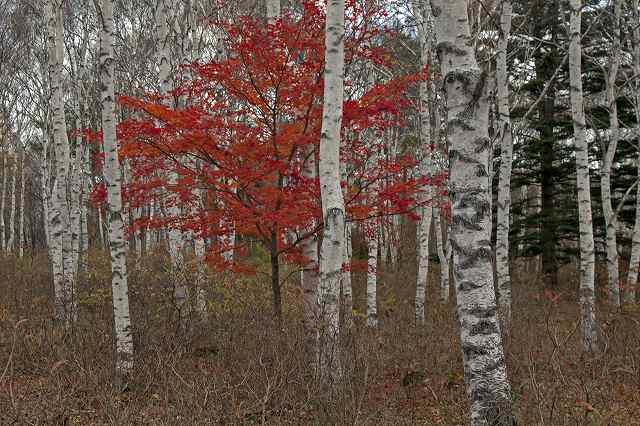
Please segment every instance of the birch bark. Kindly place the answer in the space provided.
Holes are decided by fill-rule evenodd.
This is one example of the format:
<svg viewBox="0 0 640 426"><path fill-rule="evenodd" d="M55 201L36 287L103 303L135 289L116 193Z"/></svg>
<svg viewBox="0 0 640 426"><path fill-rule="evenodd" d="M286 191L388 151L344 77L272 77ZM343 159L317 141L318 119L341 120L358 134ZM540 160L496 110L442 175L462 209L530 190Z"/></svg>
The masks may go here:
<svg viewBox="0 0 640 426"><path fill-rule="evenodd" d="M301 243L301 248L302 254L308 261L303 267L301 278L306 335L307 335L307 350L310 355L310 357L317 366L318 325L319 316L318 295L319 280L318 263L318 240L315 238L308 238ZM316 176L316 154L314 145L309 145L306 152L307 156L302 169L302 175L307 179L314 179Z"/></svg>
<svg viewBox="0 0 640 426"><path fill-rule="evenodd" d="M7 172L7 150L3 149L1 153L2 157L2 174L3 178L2 183L2 187L0 195L0 248L4 254L6 250L6 231L5 214L6 200Z"/></svg>
<svg viewBox="0 0 640 426"><path fill-rule="evenodd" d="M21 259L24 255L24 245L25 247L24 238L24 224L25 192L25 162L24 147L22 147L20 151L20 180L21 184L20 189L19 214L18 237L18 254Z"/></svg>
<svg viewBox="0 0 640 426"><path fill-rule="evenodd" d="M325 44L324 94L319 163L319 173L324 229L320 258L320 271L321 277L319 291L320 324L319 365L320 381L331 388L335 380L340 374L338 353L339 315L339 284L344 253L345 207L340 181L340 157L339 153L344 91L344 19L345 5L344 0L330 0L327 5Z"/></svg>
<svg viewBox="0 0 640 426"><path fill-rule="evenodd" d="M378 255L379 233L379 228L378 223L374 223L372 235L368 235L367 242L368 255L367 284L366 290L367 298L367 326L373 328L377 328L378 324L377 305L377 269Z"/></svg>
<svg viewBox="0 0 640 426"><path fill-rule="evenodd" d="M444 242L440 213L440 208L434 205L433 210L433 224L436 235L436 239L438 255L440 266L441 279L440 292L440 301L443 303L447 303L449 299L450 287L450 280L449 257L447 255L447 249Z"/></svg>
<svg viewBox="0 0 640 426"><path fill-rule="evenodd" d="M424 185L422 202L429 203L421 208L420 220L417 235L418 257L418 270L416 286L415 311L415 316L417 324L423 324L425 320L425 311L426 289L428 277L429 261L429 241L432 218L432 211L431 200L433 196L433 189L431 185ZM428 79L419 83L419 141L421 149L421 156L420 171L423 176L430 177L432 173L432 153L430 133L430 122L429 99L430 86ZM427 2L415 0L412 2L413 12L417 22L418 35L420 42L420 68L425 70L429 65L432 52L431 40L432 34L431 12Z"/></svg>
<svg viewBox="0 0 640 426"><path fill-rule="evenodd" d="M184 331L188 329L188 316L189 318L187 291L184 281L184 260L182 250L182 236L180 230L171 225L168 232L169 251L172 267L172 274L174 303L178 314L178 331ZM167 96L172 88L170 54L170 37L169 15L166 0L159 0L156 13L157 60L159 69L160 91L163 96ZM174 219L180 215L180 208L174 200L167 207L168 215ZM174 170L168 170L168 185L173 186L177 181L177 176Z"/></svg>
<svg viewBox="0 0 640 426"><path fill-rule="evenodd" d="M608 73L606 81L606 90L608 106L610 117L610 136L604 150L601 177L601 186L603 209L605 218L608 283L608 299L610 304L614 306L620 306L619 268L618 263L617 238L616 234L618 227L617 219L612 206L611 191L611 172L619 137L618 133L619 127L618 113L616 102L616 83L620 62L620 25L621 7L620 0L613 0L615 21L613 31L613 40L611 53L608 62Z"/></svg>
<svg viewBox="0 0 640 426"><path fill-rule="evenodd" d="M436 20L437 50L442 70L446 100L449 139L450 173L453 222L451 236L455 282L457 290L457 306L467 392L470 398L470 416L472 425L512 425L515 421L512 411L511 392L508 380L497 311L493 281L488 179L487 172L491 142L488 136L488 118L487 75L478 66L471 41L465 0L431 0L432 11Z"/></svg>
<svg viewBox="0 0 640 426"><path fill-rule="evenodd" d="M573 121L577 179L579 225L580 239L580 299L584 350L591 351L595 349L596 340L594 276L595 255L592 222L591 196L589 170L588 147L585 132L585 121L582 79L581 57L582 53L581 40L581 20L582 0L571 0L569 63L570 79L570 93Z"/></svg>
<svg viewBox="0 0 640 426"><path fill-rule="evenodd" d="M269 22L274 23L276 19L280 18L281 12L280 0L266 0L266 11L267 9L266 15Z"/></svg>
<svg viewBox="0 0 640 426"><path fill-rule="evenodd" d="M636 299L636 294L640 264L640 184L637 188L636 203L635 220L632 238L632 247L626 289L624 296L625 303L635 303ZM640 4L639 0L632 0L632 15L633 29L631 38L633 51L633 74L640 77ZM640 80L635 78L634 103L634 109L637 125L640 126ZM640 179L640 150L639 148L637 160L638 179Z"/></svg>
<svg viewBox="0 0 640 426"><path fill-rule="evenodd" d="M45 4L45 16L47 23L47 39L49 58L49 73L53 129L54 149L55 154L54 162L56 174L51 211L51 229L52 263L54 286L56 290L56 305L57 319L64 324L66 330L71 331L76 316L73 262L71 248L71 238L69 230L69 206L66 198L69 168L69 143L67 135L66 123L62 90L62 62L64 57L63 42L64 33L61 6L57 0L48 0Z"/></svg>
<svg viewBox="0 0 640 426"><path fill-rule="evenodd" d="M106 185L109 217L109 245L111 257L113 307L114 315L116 350L116 370L124 374L132 368L134 351L133 346L129 308L129 302L126 261L127 245L125 237L124 224L122 208L122 177L118 154L118 149L116 135L116 120L114 86L115 78L114 55L114 33L113 0L102 0L99 9L101 22L100 45L100 69L102 112L102 120L105 160L103 171Z"/></svg>
<svg viewBox="0 0 640 426"><path fill-rule="evenodd" d="M9 252L13 251L15 242L15 225L16 203L16 191L17 165L17 158L14 151L13 158L11 164L10 171L11 169L11 202L9 218L9 237L7 245L7 251Z"/></svg>
<svg viewBox="0 0 640 426"><path fill-rule="evenodd" d="M497 49L496 70L497 98L498 102L498 129L501 147L501 156L497 210L497 227L496 260L498 299L501 316L503 332L508 333L511 316L511 276L509 268L509 240L511 196L511 180L513 156L513 140L510 114L507 63L508 42L511 30L512 10L511 0L503 0L500 17L500 29Z"/></svg>

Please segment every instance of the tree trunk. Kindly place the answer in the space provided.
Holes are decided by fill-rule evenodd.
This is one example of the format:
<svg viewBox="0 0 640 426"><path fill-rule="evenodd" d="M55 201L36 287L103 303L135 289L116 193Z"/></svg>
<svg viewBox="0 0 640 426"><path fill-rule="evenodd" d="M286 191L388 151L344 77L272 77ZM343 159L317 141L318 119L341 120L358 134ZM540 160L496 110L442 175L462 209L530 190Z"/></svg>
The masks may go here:
<svg viewBox="0 0 640 426"><path fill-rule="evenodd" d="M178 318L178 331L183 332L188 329L189 310L188 306L187 289L184 280L184 263L181 231L174 225L170 225L168 232L169 251L172 266L171 277L173 289L174 302ZM157 59L159 71L160 89L162 95L167 97L172 87L171 67L170 34L169 19L166 0L159 0L156 12L156 35L158 44ZM167 209L168 215L173 220L180 216L180 208L175 199L170 201ZM169 186L175 185L178 177L172 166L168 173L168 182ZM171 106L171 102L166 98L164 103Z"/></svg>
<svg viewBox="0 0 640 426"><path fill-rule="evenodd" d="M277 244L277 236L274 232L271 237L270 248L271 278L272 291L274 315L280 324L282 320L282 306L279 267L279 260Z"/></svg>
<svg viewBox="0 0 640 426"><path fill-rule="evenodd" d="M14 154L11 168L10 168L12 176L11 185L11 203L9 219L9 237L7 245L7 251L11 252L14 248L15 242L15 225L16 203L16 191L17 165L17 158L15 154Z"/></svg>
<svg viewBox="0 0 640 426"><path fill-rule="evenodd" d="M508 41L511 28L512 7L510 0L503 0L500 21L501 30L499 34L496 71L499 121L499 136L501 140L501 159L499 181L499 189L497 209L497 227L496 260L498 298L501 316L503 331L508 333L511 316L511 277L509 267L509 240L511 193L511 178L513 155L513 142L510 115L507 63Z"/></svg>
<svg viewBox="0 0 640 426"><path fill-rule="evenodd" d="M7 151L3 149L2 156L2 186L0 196L0 239L1 237L0 248L4 254L6 250L6 231L5 216L6 196L7 174L7 166L6 162L7 155Z"/></svg>
<svg viewBox="0 0 640 426"><path fill-rule="evenodd" d="M51 231L52 263L54 286L56 297L56 306L57 318L64 326L67 332L71 331L77 314L75 304L75 289L69 217L69 206L67 200L67 188L69 169L69 143L67 135L66 123L62 90L62 64L64 57L63 42L64 34L61 5L55 0L48 0L45 4L45 15L47 23L47 37L49 64L49 73L55 158L54 160L56 175L51 208Z"/></svg>
<svg viewBox="0 0 640 426"><path fill-rule="evenodd" d="M367 285L366 289L367 301L367 321L366 323L368 327L377 328L378 324L377 303L377 264L378 260L379 230L378 223L373 223L373 235L368 235L367 242L368 256Z"/></svg>
<svg viewBox="0 0 640 426"><path fill-rule="evenodd" d="M113 0L101 0L100 13L101 22L100 45L100 67L103 135L105 154L105 161L103 170L107 191L107 197L109 216L109 245L111 257L112 283L112 291L114 315L116 350L116 368L119 373L126 373L132 368L133 358L133 346L129 308L129 302L126 261L127 246L125 236L122 208L122 178L117 146L114 83L115 78L114 55L114 35Z"/></svg>
<svg viewBox="0 0 640 426"><path fill-rule="evenodd" d="M618 222L612 205L611 192L611 171L615 155L617 149L619 124L616 99L617 95L616 83L620 62L620 23L621 9L620 0L613 0L615 21L613 31L613 41L608 62L608 71L606 89L607 99L610 118L610 135L605 145L601 176L601 187L603 211L605 217L608 282L608 300L611 305L619 307L620 303L619 268L618 263L617 236Z"/></svg>
<svg viewBox="0 0 640 426"><path fill-rule="evenodd" d="M640 185L637 187L635 220L632 239L632 245L626 289L624 297L625 303L635 303L640 263ZM636 76L640 75L640 27L638 24L640 21L639 10L640 4L639 0L632 0L632 9L633 27L632 36L633 58L633 74ZM636 125L640 127L640 80L636 79L634 89L634 109L636 121ZM638 150L637 167L638 178L640 181L640 150Z"/></svg>
<svg viewBox="0 0 640 426"><path fill-rule="evenodd" d="M449 281L450 283L449 275L450 277L449 260L450 256L446 256L448 251L443 240L443 233L440 216L440 211L439 207L435 206L433 208L433 225L436 236L437 249L440 266L441 281L440 290L440 301L443 303L447 303L449 299L450 287Z"/></svg>
<svg viewBox="0 0 640 426"><path fill-rule="evenodd" d="M594 279L595 255L592 222L591 195L589 169L588 148L585 132L584 102L583 98L581 57L582 53L581 42L581 16L582 4L581 0L571 0L569 63L570 79L570 92L576 153L576 161L579 223L580 239L580 300L582 320L583 342L585 351L591 351L595 349L596 339Z"/></svg>
<svg viewBox="0 0 640 426"><path fill-rule="evenodd" d="M417 324L424 324L425 318L425 310L426 288L428 278L429 260L429 242L432 217L432 208L431 203L433 196L433 189L431 185L425 185L423 188L422 203L430 203L421 208L420 221L417 229L418 251L418 269L416 287L415 310L415 316ZM420 174L425 177L431 177L433 171L429 103L430 86L428 77L419 83L419 137L421 162L420 163ZM420 70L428 69L430 63L431 53L432 22L431 11L426 2L413 0L412 4L413 12L417 22L418 36L420 43Z"/></svg>
<svg viewBox="0 0 640 426"><path fill-rule="evenodd" d="M432 216L432 205L426 205L421 208L421 216L418 225L418 265L416 289L415 308L415 315L416 323L420 324L424 324L425 320L425 314L426 292L428 278L429 260L429 241Z"/></svg>
<svg viewBox="0 0 640 426"><path fill-rule="evenodd" d="M20 192L19 211L18 240L19 256L21 259L24 255L25 238L24 237L24 221L25 217L24 213L25 203L25 161L24 148L22 148L20 152L21 153L20 158L21 158L20 165L20 183L21 181Z"/></svg>
<svg viewBox="0 0 640 426"><path fill-rule="evenodd" d="M344 0L329 0L327 7L325 50L324 94L319 163L319 173L324 231L321 249L320 262L321 281L319 291L320 319L319 370L321 382L332 390L336 378L340 375L338 354L339 316L339 287L344 249L345 223L346 215L343 195L340 183L340 157L339 153L344 92L344 19L345 5Z"/></svg>
<svg viewBox="0 0 640 426"><path fill-rule="evenodd" d="M488 182L486 178L491 142L488 136L488 118L487 75L478 67L471 42L467 14L467 2L463 0L431 0L432 10L436 19L437 49L441 65L447 104L447 115L450 146L450 174L453 222L451 236L457 292L457 306L467 392L470 397L471 425L512 425L515 421L512 411L511 393L507 375L493 284L492 256Z"/></svg>
<svg viewBox="0 0 640 426"><path fill-rule="evenodd" d="M281 12L280 0L266 0L266 15L268 20L272 23L277 19L280 18Z"/></svg>

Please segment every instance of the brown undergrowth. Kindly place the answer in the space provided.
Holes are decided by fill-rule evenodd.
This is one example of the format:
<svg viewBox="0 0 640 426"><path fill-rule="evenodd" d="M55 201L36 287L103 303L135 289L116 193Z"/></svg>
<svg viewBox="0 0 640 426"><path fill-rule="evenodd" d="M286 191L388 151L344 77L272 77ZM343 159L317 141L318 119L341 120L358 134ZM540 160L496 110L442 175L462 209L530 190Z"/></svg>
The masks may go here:
<svg viewBox="0 0 640 426"><path fill-rule="evenodd" d="M409 262L397 272L381 271L379 293L380 331L365 330L360 320L341 337L343 377L333 398L323 397L312 375L305 348L297 283L292 279L284 285L285 316L282 329L272 319L268 280L259 275L250 278L210 275L208 320L194 322L192 333L177 336L164 257L156 254L130 264L130 282L136 353L135 367L124 390L113 388L112 332L108 265L105 253L92 252L87 273L82 274L79 292L80 320L73 336L64 336L52 321L50 278L45 253L19 260L11 257L0 259L0 425L331 425L466 425L466 403L454 303L442 304L437 301L438 265L431 267L427 325L416 328L413 319L414 266ZM588 357L581 351L576 295L577 277L570 267L563 271L563 287L551 292L542 290L535 273L515 265L514 284L514 318L506 344L509 369L519 425L640 425L640 314L632 307L622 312L611 312L602 301L597 308L600 327L599 353ZM364 276L354 273L355 310L364 310Z"/></svg>

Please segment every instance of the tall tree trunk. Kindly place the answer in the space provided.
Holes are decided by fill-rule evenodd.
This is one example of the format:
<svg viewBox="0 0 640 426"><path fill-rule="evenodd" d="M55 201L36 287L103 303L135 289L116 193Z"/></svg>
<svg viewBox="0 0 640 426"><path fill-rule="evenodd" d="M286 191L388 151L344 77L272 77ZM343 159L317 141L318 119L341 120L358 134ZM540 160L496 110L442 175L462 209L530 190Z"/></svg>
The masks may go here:
<svg viewBox="0 0 640 426"><path fill-rule="evenodd" d="M640 263L640 185L638 185L636 199L636 213L632 239L632 245L628 276L624 298L625 303L635 303ZM633 21L632 41L633 53L633 75L640 76L640 8L639 0L632 0L632 15ZM636 126L640 127L640 79L635 78L634 90L634 109L636 121ZM640 180L640 149L638 149L637 166L638 179Z"/></svg>
<svg viewBox="0 0 640 426"><path fill-rule="evenodd" d="M470 397L471 425L512 425L515 421L512 411L511 392L508 380L493 284L492 257L488 182L486 178L491 142L488 136L488 119L487 74L480 69L474 56L467 16L467 2L463 0L431 0L433 14L436 19L437 49L441 65L447 104L447 115L450 146L450 173L453 223L451 237L454 260L454 272L457 291L457 305L467 393Z"/></svg>
<svg viewBox="0 0 640 426"><path fill-rule="evenodd" d="M5 149L1 152L2 158L2 186L0 196L0 237L1 241L0 244L0 248L4 254L6 250L6 232L5 213L6 199L7 173L7 150Z"/></svg>
<svg viewBox="0 0 640 426"><path fill-rule="evenodd" d="M318 316L319 312L318 305L319 269L318 248L318 241L315 236L306 239L301 242L301 251L306 261L301 274L301 281L304 315L304 322L307 344L307 352L316 369L318 364L317 360L318 350ZM316 157L315 146L310 144L306 149L306 158L302 170L302 174L304 178L311 180L316 177ZM344 279L345 272L343 275L343 289L345 284Z"/></svg>
<svg viewBox="0 0 640 426"><path fill-rule="evenodd" d="M367 246L368 260L366 296L367 296L367 308L366 312L367 318L366 324L368 327L377 328L378 324L377 303L377 267L378 257L379 235L379 223L375 223L371 225L373 228L372 235L367 234Z"/></svg>
<svg viewBox="0 0 640 426"><path fill-rule="evenodd" d="M325 47L324 94L319 163L319 173L324 231L321 249L320 262L321 281L319 290L320 324L319 364L321 382L331 388L340 372L338 353L339 317L339 287L344 249L344 238L346 213L340 181L340 157L339 153L344 92L344 19L345 5L344 0L329 0L327 8Z"/></svg>
<svg viewBox="0 0 640 426"><path fill-rule="evenodd" d="M415 311L415 316L417 324L423 324L425 320L425 310L426 288L428 278L429 260L429 242L432 217L432 210L431 201L433 197L433 187L428 184L423 187L422 203L430 203L420 208L420 221L417 229L418 263L418 270L416 286ZM421 161L420 166L420 173L426 177L431 177L433 170L432 157L429 100L430 88L428 75L419 85L419 137ZM424 70L429 68L431 54L432 20L430 7L427 2L414 0L412 4L414 16L417 22L418 36L420 43L420 69Z"/></svg>
<svg viewBox="0 0 640 426"><path fill-rule="evenodd" d="M606 89L607 99L610 118L610 135L605 145L601 176L601 187L603 211L605 217L608 284L608 299L610 304L614 306L620 306L619 268L618 263L617 238L618 222L612 206L611 191L611 171L619 138L619 123L616 99L617 95L616 83L620 62L620 25L621 7L620 0L613 0L615 21L613 31L613 41L608 62L608 71Z"/></svg>
<svg viewBox="0 0 640 426"><path fill-rule="evenodd" d="M112 285L112 290L115 330L116 352L116 368L119 373L126 373L131 369L133 361L133 346L129 308L129 302L126 261L127 246L125 236L122 206L122 177L120 165L118 158L118 149L116 135L116 123L114 85L115 81L113 0L101 0L100 11L101 26L100 41L100 67L102 114L102 122L105 156L105 160L103 172L107 190L107 197L109 216L109 245L111 257Z"/></svg>
<svg viewBox="0 0 640 426"><path fill-rule="evenodd" d="M15 243L15 225L16 203L16 180L18 171L17 168L17 158L15 154L13 156L11 168L10 168L12 177L11 184L11 203L9 219L9 237L7 245L7 251L13 251Z"/></svg>
<svg viewBox="0 0 640 426"><path fill-rule="evenodd" d="M436 240L438 256L440 267L441 280L440 291L440 301L443 303L447 303L449 299L450 287L450 277L449 260L450 256L447 255L448 249L444 241L441 222L440 209L438 206L433 206L433 225L436 236ZM447 237L445 241L449 241Z"/></svg>
<svg viewBox="0 0 640 426"><path fill-rule="evenodd" d="M500 21L501 30L499 34L496 70L499 122L499 136L501 140L501 160L499 180L499 189L497 209L497 227L496 260L498 298L502 321L503 331L508 332L511 315L511 277L509 267L509 240L511 193L511 178L513 155L513 141L510 114L507 63L508 40L510 35L511 26L512 8L510 0L503 0Z"/></svg>
<svg viewBox="0 0 640 426"><path fill-rule="evenodd" d="M429 204L421 207L421 211L417 234L418 234L418 265L415 304L415 315L416 323L420 324L424 324L425 320L425 309L429 262L429 241L432 216L432 206Z"/></svg>
<svg viewBox="0 0 640 426"><path fill-rule="evenodd" d="M582 0L571 0L569 63L570 79L570 92L576 153L576 161L579 223L580 239L580 300L582 320L583 341L585 350L590 351L595 350L596 338L594 280L595 257L592 221L591 198L588 151L588 144L586 139L581 60L582 51L581 44L581 20Z"/></svg>
<svg viewBox="0 0 640 426"><path fill-rule="evenodd" d="M24 248L25 244L24 231L24 221L25 217L24 213L25 203L25 161L24 146L20 151L20 180L21 184L20 189L19 214L18 237L18 246L19 250L18 254L21 259L24 255Z"/></svg>
<svg viewBox="0 0 640 426"><path fill-rule="evenodd" d="M47 37L49 64L49 73L55 159L54 160L56 175L51 208L51 231L52 263L54 286L56 297L56 309L58 321L62 323L67 331L71 331L76 317L75 290L69 216L69 206L67 200L67 188L69 169L69 152L70 148L67 133L62 89L62 64L64 57L63 42L64 34L61 6L57 0L47 0L45 4L45 15L47 23Z"/></svg>
<svg viewBox="0 0 640 426"><path fill-rule="evenodd" d="M173 294L174 302L178 317L178 329L182 332L188 330L188 318L189 320L187 289L184 280L184 262L181 231L171 224L168 231L169 253L171 258ZM168 19L167 0L159 0L156 12L156 35L158 44L157 59L158 64L161 95L167 96L172 88L170 36ZM180 216L180 207L174 199L167 207L168 214L173 221ZM178 177L176 171L172 169L168 171L168 182L169 186L175 185ZM165 100L165 104L171 104L170 100Z"/></svg>

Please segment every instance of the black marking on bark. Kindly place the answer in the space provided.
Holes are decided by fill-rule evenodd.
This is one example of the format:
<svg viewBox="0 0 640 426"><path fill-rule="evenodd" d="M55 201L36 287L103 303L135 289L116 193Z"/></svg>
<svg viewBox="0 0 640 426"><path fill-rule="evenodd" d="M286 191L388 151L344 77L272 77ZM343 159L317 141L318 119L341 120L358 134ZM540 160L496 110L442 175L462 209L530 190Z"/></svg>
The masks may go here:
<svg viewBox="0 0 640 426"><path fill-rule="evenodd" d="M483 229L481 225L476 221L470 219L465 215L461 214L457 214L453 216L452 220L454 227L462 226L463 228L477 231L481 231Z"/></svg>
<svg viewBox="0 0 640 426"><path fill-rule="evenodd" d="M437 44L436 48L438 56L445 54L449 54L457 56L467 56L467 51L458 47L453 43L449 41L444 41Z"/></svg>
<svg viewBox="0 0 640 426"><path fill-rule="evenodd" d="M473 142L475 146L474 151L476 153L480 153L486 150L490 149L492 143L490 138L486 137L480 137L473 141Z"/></svg>
<svg viewBox="0 0 640 426"><path fill-rule="evenodd" d="M469 291L477 289L482 287L482 285L472 281L467 280L459 281L459 282L457 287L459 291L463 292L464 291Z"/></svg>
<svg viewBox="0 0 640 426"><path fill-rule="evenodd" d="M476 176L479 177L488 177L489 175L489 174L486 167L482 164L478 164L477 166L476 164Z"/></svg>
<svg viewBox="0 0 640 426"><path fill-rule="evenodd" d="M462 351L464 355L466 360L472 359L483 356L488 356L490 353L488 349L480 345L476 345L472 343L467 342L462 344Z"/></svg>
<svg viewBox="0 0 640 426"><path fill-rule="evenodd" d="M458 116L448 121L447 132L449 136L453 134L456 126L463 130L468 131L472 131L476 129L469 124L468 120L462 118Z"/></svg>
<svg viewBox="0 0 640 426"><path fill-rule="evenodd" d="M495 318L497 311L497 307L493 306L483 307L477 305L473 307L466 310L468 314L480 319Z"/></svg>
<svg viewBox="0 0 640 426"><path fill-rule="evenodd" d="M471 336L484 335L484 336L496 334L498 333L498 328L495 322L488 319L482 319L476 324L471 327L470 334Z"/></svg>
<svg viewBox="0 0 640 426"><path fill-rule="evenodd" d="M468 163L473 163L477 161L472 157L465 155L461 152L458 150L454 149L450 149L449 152L449 158L450 162L458 160L461 161Z"/></svg>

